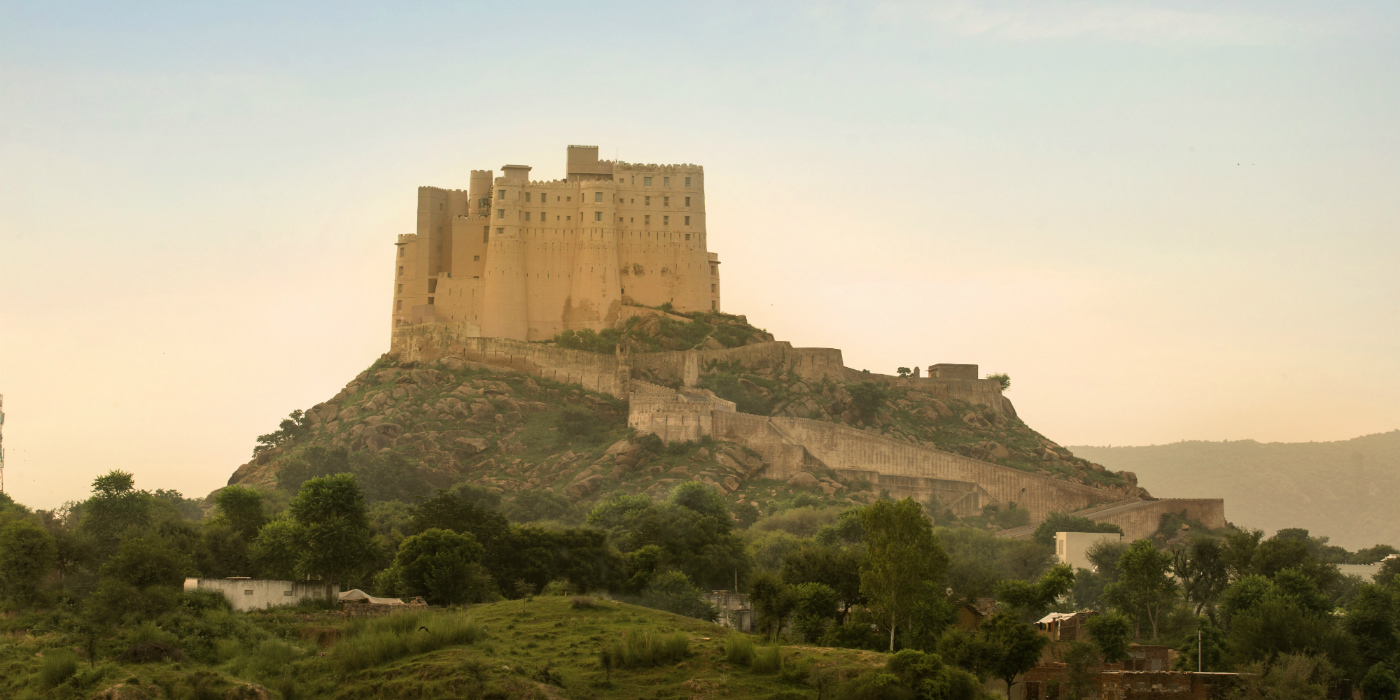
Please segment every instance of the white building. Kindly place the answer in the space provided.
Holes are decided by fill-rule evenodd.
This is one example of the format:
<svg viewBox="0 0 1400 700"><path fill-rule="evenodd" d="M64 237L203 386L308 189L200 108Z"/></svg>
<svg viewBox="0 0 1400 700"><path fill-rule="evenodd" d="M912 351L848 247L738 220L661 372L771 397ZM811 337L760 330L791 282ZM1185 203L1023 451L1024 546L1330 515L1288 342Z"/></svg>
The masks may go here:
<svg viewBox="0 0 1400 700"><path fill-rule="evenodd" d="M339 585L315 581L293 581L232 577L228 578L187 578L184 583L184 591L211 590L220 592L229 600L235 610L242 611L261 609L294 604L307 599L327 599L336 602L339 592Z"/></svg>
<svg viewBox="0 0 1400 700"><path fill-rule="evenodd" d="M1119 543L1122 539L1122 535L1117 533L1056 532L1056 554L1057 562L1069 564L1074 569L1087 569L1092 571L1096 569L1086 556L1089 549L1100 542L1106 542Z"/></svg>

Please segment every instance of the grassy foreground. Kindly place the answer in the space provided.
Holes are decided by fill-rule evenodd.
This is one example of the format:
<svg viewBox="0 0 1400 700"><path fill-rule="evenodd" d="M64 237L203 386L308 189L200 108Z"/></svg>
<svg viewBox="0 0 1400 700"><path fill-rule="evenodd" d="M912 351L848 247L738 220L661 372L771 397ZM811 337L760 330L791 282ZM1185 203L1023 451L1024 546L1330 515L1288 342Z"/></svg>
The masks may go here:
<svg viewBox="0 0 1400 700"><path fill-rule="evenodd" d="M775 650L710 623L611 601L550 596L473 606L469 609L402 614L367 620L347 619L336 613L273 612L232 615L244 629L214 643L216 650L199 662L184 654L143 663L129 650L141 643L145 658L161 657L155 638L165 631L134 632L126 649L99 651L97 664L88 664L80 637L61 633L13 630L0 645L0 696L16 698L140 698L241 699L498 698L818 698L818 687L885 663L886 655L856 650L790 646ZM605 649L613 669L606 671L602 659ZM118 694L104 693L119 684Z"/></svg>

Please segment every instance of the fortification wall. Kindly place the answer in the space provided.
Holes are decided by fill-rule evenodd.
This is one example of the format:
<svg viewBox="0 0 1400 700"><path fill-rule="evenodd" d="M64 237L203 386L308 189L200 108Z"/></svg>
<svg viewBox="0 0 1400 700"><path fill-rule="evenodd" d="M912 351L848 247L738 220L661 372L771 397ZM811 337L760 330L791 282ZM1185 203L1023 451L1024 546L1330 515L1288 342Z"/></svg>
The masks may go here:
<svg viewBox="0 0 1400 700"><path fill-rule="evenodd" d="M430 362L449 356L505 368L557 381L576 384L586 389L626 399L629 393L630 373L627 365L614 356L567 349L502 338L479 337L481 333L471 323L456 322L401 326L394 330L390 353L403 362Z"/></svg>
<svg viewBox="0 0 1400 700"><path fill-rule="evenodd" d="M920 502L927 502L933 497L959 517L981 515L983 507L994 503L995 499L976 483L950 480L884 474L877 471L857 469L835 469L844 477L850 479L863 479L870 482L875 493L888 492L893 499L913 498Z"/></svg>
<svg viewBox="0 0 1400 700"><path fill-rule="evenodd" d="M1122 505L1098 511L1084 516L1097 522L1110 523L1122 528L1127 541L1149 537L1159 529L1162 516L1169 513L1184 514L1189 518L1200 522L1211 529L1226 527L1223 499L1185 499L1174 498L1143 501Z"/></svg>
<svg viewBox="0 0 1400 700"><path fill-rule="evenodd" d="M716 397L709 391L677 392L641 382L635 382L629 400L629 426L641 432L652 432L666 442L699 440L701 436L713 434L713 415L720 413L735 413L735 404Z"/></svg>
<svg viewBox="0 0 1400 700"><path fill-rule="evenodd" d="M924 392L940 399L959 399L970 403L985 405L1015 417L1015 412L1009 401L1003 397L999 381L986 379L954 379L935 377L902 377L862 372L846 368L845 380L850 382L869 381L885 386Z"/></svg>

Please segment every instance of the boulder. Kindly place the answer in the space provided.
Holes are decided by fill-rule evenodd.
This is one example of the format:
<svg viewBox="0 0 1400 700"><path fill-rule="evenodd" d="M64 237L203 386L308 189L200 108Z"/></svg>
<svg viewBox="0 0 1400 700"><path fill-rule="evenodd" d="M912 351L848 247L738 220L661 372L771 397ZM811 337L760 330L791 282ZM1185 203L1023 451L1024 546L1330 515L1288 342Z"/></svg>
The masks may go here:
<svg viewBox="0 0 1400 700"><path fill-rule="evenodd" d="M479 438L471 438L459 437L454 440L457 449L464 452L469 455L478 453L487 450L488 444L486 440Z"/></svg>
<svg viewBox="0 0 1400 700"><path fill-rule="evenodd" d="M632 444L628 439L622 439L612 444L604 453L612 456L626 452Z"/></svg>
<svg viewBox="0 0 1400 700"><path fill-rule="evenodd" d="M817 478L810 473L803 471L789 478L786 483L790 486L798 488L812 488L817 487L820 483Z"/></svg>
<svg viewBox="0 0 1400 700"><path fill-rule="evenodd" d="M593 493L606 478L606 477L600 474L595 474L571 484L565 488L565 495L574 500L579 500Z"/></svg>

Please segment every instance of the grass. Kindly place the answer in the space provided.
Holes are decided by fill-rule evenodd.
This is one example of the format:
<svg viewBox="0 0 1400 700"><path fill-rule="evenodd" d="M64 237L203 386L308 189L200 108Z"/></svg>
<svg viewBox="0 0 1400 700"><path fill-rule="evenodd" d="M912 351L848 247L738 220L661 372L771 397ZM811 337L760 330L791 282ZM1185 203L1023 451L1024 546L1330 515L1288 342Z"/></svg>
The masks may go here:
<svg viewBox="0 0 1400 700"><path fill-rule="evenodd" d="M50 688L57 686L64 682L76 674L78 667L78 660L76 655L67 649L51 651L44 656L40 669L40 678L43 685Z"/></svg>
<svg viewBox="0 0 1400 700"><path fill-rule="evenodd" d="M753 654L750 669L756 673L766 674L778 672L782 667L781 648L775 645L766 645L757 649Z"/></svg>
<svg viewBox="0 0 1400 700"><path fill-rule="evenodd" d="M685 658L689 653L689 636L682 632L664 633L653 630L631 629L623 639L614 640L610 650L613 667L618 668L643 668L673 664Z"/></svg>
<svg viewBox="0 0 1400 700"><path fill-rule="evenodd" d="M408 656L427 653L449 646L475 643L483 637L483 628L464 613L406 613L392 615L348 627L346 639L332 647L329 657L342 673L353 673Z"/></svg>
<svg viewBox="0 0 1400 700"><path fill-rule="evenodd" d="M748 636L735 632L727 637L724 643L724 654L727 661L736 666L749 666L754 658L754 646L752 641Z"/></svg>

